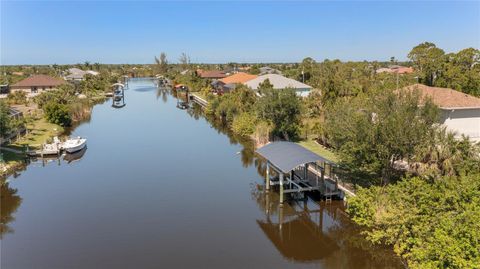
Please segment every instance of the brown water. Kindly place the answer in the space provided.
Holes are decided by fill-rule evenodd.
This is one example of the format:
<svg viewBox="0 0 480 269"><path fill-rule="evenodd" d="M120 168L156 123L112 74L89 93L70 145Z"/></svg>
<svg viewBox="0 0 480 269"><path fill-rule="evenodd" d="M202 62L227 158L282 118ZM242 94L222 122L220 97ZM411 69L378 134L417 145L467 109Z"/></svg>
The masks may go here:
<svg viewBox="0 0 480 269"><path fill-rule="evenodd" d="M390 251L383 248L373 248L362 239L356 226L351 223L345 214L342 202L324 203L311 198L306 201L292 201L279 208L277 193L264 194L261 187L263 162L255 159L252 144L227 134L224 129L204 118L198 109L188 111L176 109L176 100L166 92L157 90L149 80L133 80L126 94L126 107L119 109L112 108L110 102L95 106L90 120L77 127L72 134L88 137L88 148L80 159L71 158L67 161L33 162L17 177L10 177L8 185L1 191L1 268L266 268L401 268L401 264Z"/></svg>

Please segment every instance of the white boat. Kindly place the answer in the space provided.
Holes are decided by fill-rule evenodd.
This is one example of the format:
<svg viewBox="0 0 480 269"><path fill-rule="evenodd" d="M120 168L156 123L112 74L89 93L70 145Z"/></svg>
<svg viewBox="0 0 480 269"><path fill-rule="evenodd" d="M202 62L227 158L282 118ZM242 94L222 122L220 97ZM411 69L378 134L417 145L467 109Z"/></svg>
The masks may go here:
<svg viewBox="0 0 480 269"><path fill-rule="evenodd" d="M88 141L84 138L79 137L75 138L71 138L67 140L63 143L62 148L68 153L73 153L81 150L86 147L86 142Z"/></svg>

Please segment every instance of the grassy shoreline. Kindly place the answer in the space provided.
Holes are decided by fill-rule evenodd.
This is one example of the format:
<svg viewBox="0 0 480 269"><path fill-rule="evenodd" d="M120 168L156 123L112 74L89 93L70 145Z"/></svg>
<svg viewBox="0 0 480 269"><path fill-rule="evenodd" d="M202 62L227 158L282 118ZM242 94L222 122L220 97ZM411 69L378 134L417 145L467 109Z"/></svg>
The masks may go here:
<svg viewBox="0 0 480 269"><path fill-rule="evenodd" d="M313 140L303 140L296 143L311 151L327 159L336 163L337 163L341 160L340 159L337 154L321 145L315 141Z"/></svg>

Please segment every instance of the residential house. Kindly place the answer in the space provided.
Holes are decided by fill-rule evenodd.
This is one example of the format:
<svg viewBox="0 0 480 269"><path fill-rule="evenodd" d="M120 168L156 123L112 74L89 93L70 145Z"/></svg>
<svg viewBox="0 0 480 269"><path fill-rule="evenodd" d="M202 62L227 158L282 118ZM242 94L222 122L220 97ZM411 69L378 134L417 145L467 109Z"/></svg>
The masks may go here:
<svg viewBox="0 0 480 269"><path fill-rule="evenodd" d="M205 79L221 79L226 77L227 76L225 72L224 71L214 70L207 70L207 71L198 69L200 70L198 70L196 71L197 75Z"/></svg>
<svg viewBox="0 0 480 269"><path fill-rule="evenodd" d="M431 87L419 84L414 84L403 89L405 90L414 91L418 91L423 101L427 98L429 98L440 108L441 112L440 123L444 125L450 131L454 132L457 137L464 135L469 137L472 142L480 142L480 98L475 97L449 88Z"/></svg>
<svg viewBox="0 0 480 269"><path fill-rule="evenodd" d="M405 74L410 74L414 72L414 70L412 67L408 67L396 65L392 65L386 68L380 68L376 70L376 73L388 73Z"/></svg>
<svg viewBox="0 0 480 269"><path fill-rule="evenodd" d="M220 79L220 81L226 84L234 83L244 83L250 80L257 78L259 76L242 72L238 72L238 73L228 76L224 78Z"/></svg>
<svg viewBox="0 0 480 269"><path fill-rule="evenodd" d="M71 68L67 70L67 74L69 74L65 76L65 80L72 81L82 81L87 74L93 75L95 76L99 74L98 72L90 70L85 71L78 68Z"/></svg>
<svg viewBox="0 0 480 269"><path fill-rule="evenodd" d="M271 74L280 74L280 75L282 74L281 71L278 70L267 66L266 66L259 68L260 74L260 75Z"/></svg>
<svg viewBox="0 0 480 269"><path fill-rule="evenodd" d="M237 73L218 80L214 80L211 85L217 93L223 93L228 92L236 88L236 85L244 83L257 77L256 75L253 75L242 72Z"/></svg>
<svg viewBox="0 0 480 269"><path fill-rule="evenodd" d="M246 82L244 84L254 90L258 90L259 86L263 82L268 79L271 84L272 84L274 89L280 89L293 88L299 96L305 97L309 95L312 89L312 87L298 81L276 74L268 74L262 75L257 77Z"/></svg>
<svg viewBox="0 0 480 269"><path fill-rule="evenodd" d="M16 83L11 86L10 89L11 92L19 91L23 91L27 93L27 97L31 97L43 91L51 90L57 88L57 87L66 83L66 81L61 79L52 77L47 75L33 75Z"/></svg>

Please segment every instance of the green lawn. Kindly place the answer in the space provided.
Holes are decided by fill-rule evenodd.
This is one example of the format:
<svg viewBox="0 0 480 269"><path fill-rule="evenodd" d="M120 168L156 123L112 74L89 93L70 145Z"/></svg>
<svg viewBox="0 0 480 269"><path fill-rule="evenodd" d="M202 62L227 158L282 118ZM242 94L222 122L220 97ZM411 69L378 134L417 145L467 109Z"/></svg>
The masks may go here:
<svg viewBox="0 0 480 269"><path fill-rule="evenodd" d="M330 160L334 162L339 162L339 157L333 152L327 149L321 145L312 140L306 140L296 143L308 149L317 154Z"/></svg>
<svg viewBox="0 0 480 269"><path fill-rule="evenodd" d="M27 145L31 148L37 148L47 141L49 139L55 136L60 135L64 131L62 127L55 124L49 123L43 118L42 118L29 125L29 134L22 137L16 141L12 144L7 146L10 147L20 149Z"/></svg>

